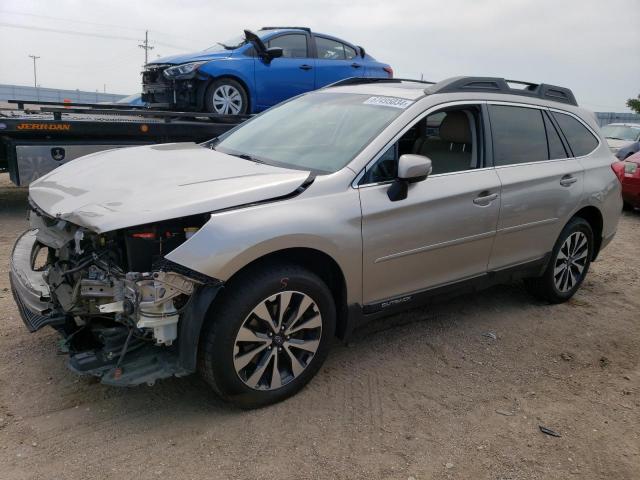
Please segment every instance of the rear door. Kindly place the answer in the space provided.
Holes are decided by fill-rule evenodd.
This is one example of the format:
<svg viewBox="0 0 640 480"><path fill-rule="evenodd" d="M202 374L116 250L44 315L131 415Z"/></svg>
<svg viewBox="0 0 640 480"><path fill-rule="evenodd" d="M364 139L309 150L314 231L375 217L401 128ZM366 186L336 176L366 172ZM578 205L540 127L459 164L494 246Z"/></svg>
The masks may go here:
<svg viewBox="0 0 640 480"><path fill-rule="evenodd" d="M494 164L502 185L500 216L494 245L489 264L489 270L495 270L540 259L550 252L560 232L579 203L583 192L584 177L582 165L572 156L555 123L545 109L527 105L493 103L488 106L492 131Z"/></svg>
<svg viewBox="0 0 640 480"><path fill-rule="evenodd" d="M358 56L356 50L350 46L336 40L316 35L314 36L317 55L316 64L316 88L320 88L331 83L347 78L354 77L363 77L365 72L364 64L362 58Z"/></svg>
<svg viewBox="0 0 640 480"><path fill-rule="evenodd" d="M259 109L269 107L294 96L314 89L315 79L315 61L312 57L311 52L309 34L302 33L288 33L269 39L266 44L267 48L274 47L279 47L283 49L283 57L273 59L268 62L260 58L256 58L255 65L256 98Z"/></svg>

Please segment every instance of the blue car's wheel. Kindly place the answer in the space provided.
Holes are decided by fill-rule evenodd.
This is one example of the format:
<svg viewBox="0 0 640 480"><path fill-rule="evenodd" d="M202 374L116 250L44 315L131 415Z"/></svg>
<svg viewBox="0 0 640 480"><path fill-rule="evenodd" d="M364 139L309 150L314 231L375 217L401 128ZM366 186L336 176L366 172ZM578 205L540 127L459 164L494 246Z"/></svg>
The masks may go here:
<svg viewBox="0 0 640 480"><path fill-rule="evenodd" d="M248 100L247 93L239 82L229 78L222 78L212 83L207 90L205 97L205 107L208 112L229 115L238 115L247 113L248 107Z"/></svg>

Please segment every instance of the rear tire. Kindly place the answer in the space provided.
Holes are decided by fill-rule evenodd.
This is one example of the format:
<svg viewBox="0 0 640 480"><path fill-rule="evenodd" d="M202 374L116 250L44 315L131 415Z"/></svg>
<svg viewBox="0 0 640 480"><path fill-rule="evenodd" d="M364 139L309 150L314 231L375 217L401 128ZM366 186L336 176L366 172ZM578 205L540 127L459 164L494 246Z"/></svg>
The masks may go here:
<svg viewBox="0 0 640 480"><path fill-rule="evenodd" d="M204 101L204 107L207 112L228 115L240 115L248 113L248 96L243 86L236 80L229 78L222 78L213 82L206 90Z"/></svg>
<svg viewBox="0 0 640 480"><path fill-rule="evenodd" d="M543 274L539 277L524 279L525 286L530 293L536 297L555 304L567 301L574 295L582 283L588 271L594 251L594 238L591 226L584 218L574 217L563 229L554 247L548 264Z"/></svg>
<svg viewBox="0 0 640 480"><path fill-rule="evenodd" d="M258 268L251 268L229 283L217 305L213 308L202 336L199 367L202 377L224 400L246 409L262 407L285 399L297 393L317 372L326 358L335 331L336 309L331 293L322 280L312 272L295 265L271 264Z"/></svg>

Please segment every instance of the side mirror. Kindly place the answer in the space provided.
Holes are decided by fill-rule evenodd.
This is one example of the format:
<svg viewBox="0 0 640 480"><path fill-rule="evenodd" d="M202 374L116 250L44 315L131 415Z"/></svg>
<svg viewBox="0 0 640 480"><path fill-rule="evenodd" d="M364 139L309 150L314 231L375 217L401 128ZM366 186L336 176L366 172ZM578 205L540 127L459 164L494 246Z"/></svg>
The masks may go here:
<svg viewBox="0 0 640 480"><path fill-rule="evenodd" d="M425 180L432 171L432 162L428 157L420 155L408 154L400 156L398 163L398 173L396 179L387 192L388 198L392 201L397 201L406 199L408 192L408 188L409 184L419 182Z"/></svg>
<svg viewBox="0 0 640 480"><path fill-rule="evenodd" d="M266 57L270 60L276 58L282 57L283 55L283 49L280 47L271 47L267 49L266 50Z"/></svg>

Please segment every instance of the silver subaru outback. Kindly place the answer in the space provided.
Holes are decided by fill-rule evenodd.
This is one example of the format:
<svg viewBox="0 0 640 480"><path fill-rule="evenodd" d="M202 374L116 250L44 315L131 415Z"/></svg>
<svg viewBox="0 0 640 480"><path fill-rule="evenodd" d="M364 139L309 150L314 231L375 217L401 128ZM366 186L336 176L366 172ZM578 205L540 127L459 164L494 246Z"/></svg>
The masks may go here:
<svg viewBox="0 0 640 480"><path fill-rule="evenodd" d="M394 79L350 79L288 101L204 144L161 144L96 153L68 163L30 185L30 230L18 239L12 255L11 278L15 300L30 332L49 325L61 333L72 371L98 376L109 385L134 385L199 372L221 397L247 409L269 404L293 395L320 369L334 337L347 338L354 328L370 319L414 306L446 292L472 290L521 278L531 293L554 304L568 300L581 285L592 262L615 234L622 204L620 184L611 167L614 159L591 114L578 107L571 90L546 84L520 84L499 78L459 77L432 84Z"/></svg>

